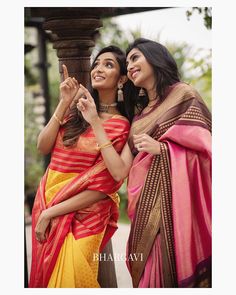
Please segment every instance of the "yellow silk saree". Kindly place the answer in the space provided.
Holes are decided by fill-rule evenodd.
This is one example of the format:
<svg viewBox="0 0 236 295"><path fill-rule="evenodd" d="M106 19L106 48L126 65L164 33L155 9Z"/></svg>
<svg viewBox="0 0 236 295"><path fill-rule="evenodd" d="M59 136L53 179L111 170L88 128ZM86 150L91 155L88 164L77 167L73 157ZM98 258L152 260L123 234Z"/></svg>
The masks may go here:
<svg viewBox="0 0 236 295"><path fill-rule="evenodd" d="M97 148L96 140L91 128L81 135L76 145L72 147L65 147L62 141L63 127L59 132L51 157L50 163L42 179L38 188L32 213L32 263L29 287L35 288L39 287L69 287L73 288L81 287L85 288L90 287L100 287L97 280L98 268L98 262L94 257L100 252L111 237L117 228L118 210L118 198L117 191L123 182L116 183L106 168L100 152ZM83 190L100 191L106 194L108 197L82 210L53 218L47 231L47 240L41 245L35 238L34 229L37 223L38 218L43 210L59 203L83 191ZM115 115L103 123L105 130L115 149L120 153L127 139L129 131L129 123L127 119L119 115Z"/></svg>

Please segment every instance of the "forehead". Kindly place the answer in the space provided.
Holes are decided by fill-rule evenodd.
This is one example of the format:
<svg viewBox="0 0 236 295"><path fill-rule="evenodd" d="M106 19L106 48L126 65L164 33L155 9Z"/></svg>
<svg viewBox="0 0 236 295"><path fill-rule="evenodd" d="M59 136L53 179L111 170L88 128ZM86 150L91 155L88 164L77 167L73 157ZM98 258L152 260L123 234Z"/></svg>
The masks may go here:
<svg viewBox="0 0 236 295"><path fill-rule="evenodd" d="M138 53L142 54L143 53L139 50L140 49L134 48L128 53L127 58L127 60L129 60L133 54Z"/></svg>
<svg viewBox="0 0 236 295"><path fill-rule="evenodd" d="M115 61L113 62L117 63L117 61L113 53L109 52L105 52L98 56L96 60L100 60L100 61L109 59L110 60Z"/></svg>

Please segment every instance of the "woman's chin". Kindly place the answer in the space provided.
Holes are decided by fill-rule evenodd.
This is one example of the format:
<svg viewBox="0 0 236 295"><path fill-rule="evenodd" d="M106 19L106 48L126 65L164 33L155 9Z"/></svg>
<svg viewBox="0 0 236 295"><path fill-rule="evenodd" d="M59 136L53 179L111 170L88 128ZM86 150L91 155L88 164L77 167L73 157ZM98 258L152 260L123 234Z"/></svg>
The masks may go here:
<svg viewBox="0 0 236 295"><path fill-rule="evenodd" d="M92 83L92 88L98 91L98 90L106 88L105 85L100 84L102 83L94 83L93 85Z"/></svg>
<svg viewBox="0 0 236 295"><path fill-rule="evenodd" d="M133 82L136 88L137 87L143 88L142 83L141 84L136 82Z"/></svg>
<svg viewBox="0 0 236 295"><path fill-rule="evenodd" d="M133 80L133 84L137 87L144 87L142 85L142 81L139 81L141 80L137 78L136 80Z"/></svg>

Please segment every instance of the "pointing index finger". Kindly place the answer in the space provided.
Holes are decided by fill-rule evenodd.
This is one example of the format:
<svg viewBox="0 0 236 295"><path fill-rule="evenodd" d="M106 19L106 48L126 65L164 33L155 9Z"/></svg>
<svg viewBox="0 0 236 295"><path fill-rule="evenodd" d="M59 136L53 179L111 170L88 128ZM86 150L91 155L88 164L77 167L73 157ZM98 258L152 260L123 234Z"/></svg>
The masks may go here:
<svg viewBox="0 0 236 295"><path fill-rule="evenodd" d="M90 93L86 87L85 87L81 84L80 83L80 88L84 91L85 95L88 100L88 101L92 102L93 100Z"/></svg>
<svg viewBox="0 0 236 295"><path fill-rule="evenodd" d="M65 64L62 65L63 71L63 75L65 81L69 76L67 68Z"/></svg>

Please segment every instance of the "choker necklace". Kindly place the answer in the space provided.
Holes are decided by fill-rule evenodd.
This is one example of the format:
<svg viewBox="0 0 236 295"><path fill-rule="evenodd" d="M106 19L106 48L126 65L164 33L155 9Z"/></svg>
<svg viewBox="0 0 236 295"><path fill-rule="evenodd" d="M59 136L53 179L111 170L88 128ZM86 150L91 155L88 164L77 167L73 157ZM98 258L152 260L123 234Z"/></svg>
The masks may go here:
<svg viewBox="0 0 236 295"><path fill-rule="evenodd" d="M116 104L118 103L106 104L99 103L99 111L102 112L109 113L109 109L110 107L114 107L118 105Z"/></svg>

